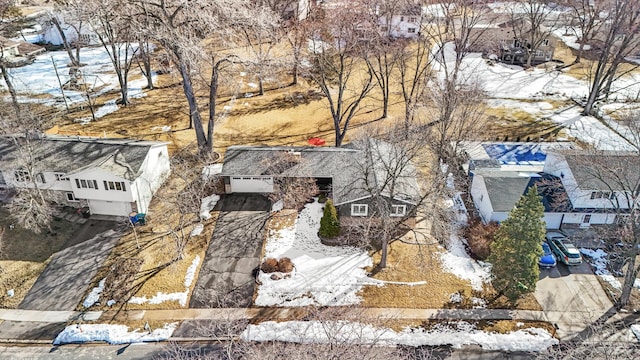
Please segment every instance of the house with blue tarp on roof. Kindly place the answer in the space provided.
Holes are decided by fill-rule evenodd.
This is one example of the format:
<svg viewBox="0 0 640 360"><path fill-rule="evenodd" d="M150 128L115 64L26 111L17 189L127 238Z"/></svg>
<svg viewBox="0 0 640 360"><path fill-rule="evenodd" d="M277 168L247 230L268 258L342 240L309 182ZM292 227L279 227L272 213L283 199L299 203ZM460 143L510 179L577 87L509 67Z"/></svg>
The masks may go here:
<svg viewBox="0 0 640 360"><path fill-rule="evenodd" d="M499 222L504 221L519 199L532 185L537 187L545 209L544 219L548 229L559 229L564 225L586 227L591 225L612 224L628 210L619 200L625 198L623 189L612 189L610 184L589 177L588 164L599 160L592 157L608 157L608 162L620 161L632 167L635 163L636 170L628 173L640 177L640 166L637 156L633 157L620 153L588 154L569 143L468 143L466 149L469 160L466 169L469 175L470 194L478 214L486 224L492 221Z"/></svg>

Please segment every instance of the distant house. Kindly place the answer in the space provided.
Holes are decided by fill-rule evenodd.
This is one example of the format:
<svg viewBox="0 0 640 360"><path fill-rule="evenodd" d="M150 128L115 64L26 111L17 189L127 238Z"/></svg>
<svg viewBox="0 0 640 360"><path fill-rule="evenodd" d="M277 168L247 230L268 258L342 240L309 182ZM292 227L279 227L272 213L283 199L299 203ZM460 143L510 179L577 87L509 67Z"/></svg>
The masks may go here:
<svg viewBox="0 0 640 360"><path fill-rule="evenodd" d="M519 38L520 34L526 34L532 30L527 30L528 24L523 20L509 20L493 24L478 24L472 29L468 51L475 52L480 52L490 57L495 57L502 62L506 63L519 65L526 64L529 56L533 57L532 58L531 64L537 64L552 61L558 39L555 35L549 34L536 48L532 49L532 45L528 43L527 37ZM514 31L513 21L525 22L519 26L524 29L517 34Z"/></svg>
<svg viewBox="0 0 640 360"><path fill-rule="evenodd" d="M384 175L382 161L389 159L388 144L383 142L377 142L376 149L380 149L375 156L367 155L360 149L350 146L338 148L322 147L279 147L231 146L226 151L221 176L223 176L227 193L273 193L274 178L278 176L287 177L310 177L316 179L319 188L329 192L341 216L375 216L371 207L372 193L366 189L365 183L374 184ZM404 174L398 176L393 191L387 186L383 189L379 189L381 197L386 198L390 205L392 216L404 216L414 209L420 196L414 167L408 167ZM282 153L288 153L300 158L299 162L292 163L289 168L277 175L273 175L269 168L269 162L264 160L273 158Z"/></svg>
<svg viewBox="0 0 640 360"><path fill-rule="evenodd" d="M419 36L420 32L420 28L422 21L422 8L418 3L413 5L409 5L397 10L392 14L380 14L378 21L380 32L389 36L399 38L411 38ZM381 12L377 8L376 13Z"/></svg>
<svg viewBox="0 0 640 360"><path fill-rule="evenodd" d="M548 229L558 229L565 225L585 227L592 225L613 224L619 216L630 210L623 192L629 190L616 185L616 181L596 178L590 170L593 161L602 161L602 156L609 156L608 162L619 162L626 173L621 175L626 178L632 177L631 184L640 184L640 158L636 155L628 155L617 153L595 155L574 151L563 154L557 151L550 151L546 154L543 170L539 172L508 170L502 170L498 167L483 167L469 170L472 175L470 190L471 196L480 216L484 222L495 221L500 222L507 218L509 211L513 208L520 197L532 186L536 186L541 196L545 211L544 219Z"/></svg>
<svg viewBox="0 0 640 360"><path fill-rule="evenodd" d="M11 40L0 36L0 61L2 61L9 67L16 67L31 63L36 55L45 51L43 47L22 41Z"/></svg>
<svg viewBox="0 0 640 360"><path fill-rule="evenodd" d="M100 44L98 36L93 30L89 23L87 22L81 24L70 21L64 18L62 14L58 13L49 13L41 18L41 23L42 33L41 31L39 42L56 46L64 45L62 35L59 30L54 24L53 17L58 21L66 39L71 44L80 44L84 46L91 45L98 45Z"/></svg>
<svg viewBox="0 0 640 360"><path fill-rule="evenodd" d="M125 216L132 212L146 213L153 195L168 176L170 171L167 143L133 140L49 136L30 140L30 145L33 149L30 156L37 161L29 169L24 160L24 138L0 137L0 188L26 188L34 186L34 180L39 189L46 191L57 203L75 207L88 207L92 214Z"/></svg>

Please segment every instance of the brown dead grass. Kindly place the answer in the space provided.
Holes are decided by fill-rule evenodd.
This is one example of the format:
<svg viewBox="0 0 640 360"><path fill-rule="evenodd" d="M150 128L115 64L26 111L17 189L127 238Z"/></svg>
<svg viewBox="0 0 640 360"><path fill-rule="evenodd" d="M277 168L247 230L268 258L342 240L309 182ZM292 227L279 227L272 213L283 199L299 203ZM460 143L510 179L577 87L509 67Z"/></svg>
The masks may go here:
<svg viewBox="0 0 640 360"><path fill-rule="evenodd" d="M411 286L405 285L387 284L383 286L365 286L360 293L363 299L362 305L366 307L430 308L444 308L449 301L450 295L461 290L471 292L470 284L450 273L443 271L440 265L439 254L445 250L435 244L427 245L415 245L397 241L389 245L388 266L372 278L385 281L413 282L426 281L426 285L419 285ZM380 261L380 252L373 255L374 265Z"/></svg>
<svg viewBox="0 0 640 360"><path fill-rule="evenodd" d="M212 218L204 222L204 230L199 236L191 237L184 250L184 255L182 259L176 260L176 251L174 237L169 233L169 229L176 227L179 219L175 210L171 208L171 203L163 202L157 196L152 202L148 213L146 225L136 226L135 234L132 230L121 238L94 279L96 284L109 273L118 260L124 258L140 259L141 264L132 282L115 285L129 287L129 296L152 298L159 293L174 293L188 291L187 305L192 290L197 280L200 267L203 262L207 248L213 232L218 213L212 212ZM128 309L173 309L182 308L178 301L166 301L159 304L136 304L120 302L113 307L124 306ZM179 189L182 183L178 176L172 175L158 192L169 194ZM201 258L193 281L188 289L185 288L184 281L187 270L197 255ZM197 222L195 221L185 227L183 231L188 236ZM188 214L188 218L196 219L198 214ZM105 304L108 299L103 299L102 309L108 309ZM106 284L106 288L111 285Z"/></svg>
<svg viewBox="0 0 640 360"><path fill-rule="evenodd" d="M0 263L0 308L4 308L15 309L20 304L39 276L46 266L48 262L17 261L2 260ZM6 291L14 289L14 296L9 297Z"/></svg>

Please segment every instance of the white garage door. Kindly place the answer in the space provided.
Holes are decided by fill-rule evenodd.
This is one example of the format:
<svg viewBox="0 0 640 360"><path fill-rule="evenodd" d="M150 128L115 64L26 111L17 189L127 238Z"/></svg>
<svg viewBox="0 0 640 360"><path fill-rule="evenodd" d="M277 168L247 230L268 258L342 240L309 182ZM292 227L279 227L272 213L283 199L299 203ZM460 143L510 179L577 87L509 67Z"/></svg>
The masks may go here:
<svg viewBox="0 0 640 360"><path fill-rule="evenodd" d="M549 229L559 229L561 225L562 218L562 214L558 214L554 213L552 214L545 214L544 219L546 223L546 228Z"/></svg>
<svg viewBox="0 0 640 360"><path fill-rule="evenodd" d="M273 177L255 176L252 177L231 177L230 184L231 188L231 192L261 193L268 193L273 192Z"/></svg>
<svg viewBox="0 0 640 360"><path fill-rule="evenodd" d="M89 200L89 205L91 214L108 215L119 216L128 216L131 211L131 205L129 202L107 201L93 200Z"/></svg>

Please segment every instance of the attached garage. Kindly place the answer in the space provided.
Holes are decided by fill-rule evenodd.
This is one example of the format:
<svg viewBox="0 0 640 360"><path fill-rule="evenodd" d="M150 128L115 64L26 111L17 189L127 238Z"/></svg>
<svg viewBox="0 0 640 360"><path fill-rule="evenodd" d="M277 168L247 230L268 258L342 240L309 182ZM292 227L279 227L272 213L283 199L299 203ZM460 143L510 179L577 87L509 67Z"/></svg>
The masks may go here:
<svg viewBox="0 0 640 360"><path fill-rule="evenodd" d="M89 206L91 214L105 215L120 216L128 216L132 210L130 202L111 201L93 200L89 200Z"/></svg>
<svg viewBox="0 0 640 360"><path fill-rule="evenodd" d="M232 193L268 193L273 192L273 177L267 176L248 176L238 177L232 176L230 179L230 189Z"/></svg>
<svg viewBox="0 0 640 360"><path fill-rule="evenodd" d="M563 215L562 213L545 213L544 218L545 223L546 221L546 228L549 229L560 229L561 223L562 223Z"/></svg>

